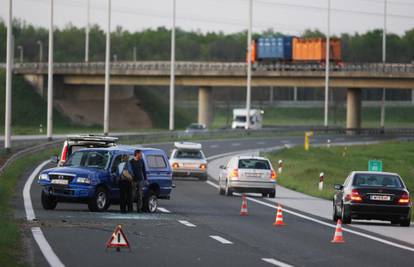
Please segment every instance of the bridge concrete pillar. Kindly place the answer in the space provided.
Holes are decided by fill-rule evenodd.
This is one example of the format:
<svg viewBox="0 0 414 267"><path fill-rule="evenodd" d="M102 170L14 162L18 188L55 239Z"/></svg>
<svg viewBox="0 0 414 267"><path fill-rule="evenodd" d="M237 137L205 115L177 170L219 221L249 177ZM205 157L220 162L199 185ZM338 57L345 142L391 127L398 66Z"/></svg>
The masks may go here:
<svg viewBox="0 0 414 267"><path fill-rule="evenodd" d="M201 87L199 88L198 97L198 123L204 124L207 128L210 128L212 123L213 117L213 95L212 88L210 87Z"/></svg>
<svg viewBox="0 0 414 267"><path fill-rule="evenodd" d="M347 91L347 113L346 124L346 128L358 129L361 128L361 89L355 88L349 88ZM353 131L348 131L347 134L354 134L357 132Z"/></svg>

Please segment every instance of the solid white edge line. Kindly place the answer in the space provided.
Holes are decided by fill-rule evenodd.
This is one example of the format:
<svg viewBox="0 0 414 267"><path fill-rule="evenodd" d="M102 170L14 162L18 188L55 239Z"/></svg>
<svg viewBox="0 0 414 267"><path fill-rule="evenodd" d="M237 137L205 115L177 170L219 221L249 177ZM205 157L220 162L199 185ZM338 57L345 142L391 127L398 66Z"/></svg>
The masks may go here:
<svg viewBox="0 0 414 267"><path fill-rule="evenodd" d="M395 247L413 252L414 252L414 248L406 246L393 242L377 237L367 234L353 230L345 228L342 228L344 232L347 232L379 242L388 245ZM336 225L331 224L311 217L292 211L288 209L283 208L283 211L292 215L323 225L333 228L336 228ZM276 210L277 208L275 204L272 204L255 199L256 198L247 197L247 199L251 201L262 205L267 206ZM206 183L216 188L219 188L219 186L211 181L207 181Z"/></svg>
<svg viewBox="0 0 414 267"><path fill-rule="evenodd" d="M161 207L157 207L157 210L164 213L172 213L170 211L165 208Z"/></svg>
<svg viewBox="0 0 414 267"><path fill-rule="evenodd" d="M210 239L211 238L223 244L232 244L234 243L230 241L219 236L215 235L210 235Z"/></svg>
<svg viewBox="0 0 414 267"><path fill-rule="evenodd" d="M191 227L195 227L197 226L185 220L178 220L178 222L186 226Z"/></svg>
<svg viewBox="0 0 414 267"><path fill-rule="evenodd" d="M32 173L29 177L24 186L23 192L24 208L25 206L26 217L28 221L32 221L35 219L35 215L32 204L30 192L31 186L34 180L40 171L44 166L50 162L50 159L46 161L42 162Z"/></svg>
<svg viewBox="0 0 414 267"><path fill-rule="evenodd" d="M262 258L262 260L268 263L272 264L276 266L283 267L293 267L293 265L290 265L283 262L277 260L273 258Z"/></svg>
<svg viewBox="0 0 414 267"><path fill-rule="evenodd" d="M64 267L64 265L56 255L44 236L44 235L40 227L32 227L31 230L34 238L43 254L51 267Z"/></svg>

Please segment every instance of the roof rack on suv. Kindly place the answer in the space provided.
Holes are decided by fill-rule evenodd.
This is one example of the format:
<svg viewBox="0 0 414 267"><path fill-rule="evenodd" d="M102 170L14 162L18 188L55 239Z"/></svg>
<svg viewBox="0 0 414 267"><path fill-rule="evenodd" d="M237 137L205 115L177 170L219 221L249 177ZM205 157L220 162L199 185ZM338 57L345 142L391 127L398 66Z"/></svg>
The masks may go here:
<svg viewBox="0 0 414 267"><path fill-rule="evenodd" d="M117 137L111 137L100 135L93 135L90 134L86 135L73 135L67 136L67 141L78 142L97 142L102 143L108 145L115 145L118 139Z"/></svg>

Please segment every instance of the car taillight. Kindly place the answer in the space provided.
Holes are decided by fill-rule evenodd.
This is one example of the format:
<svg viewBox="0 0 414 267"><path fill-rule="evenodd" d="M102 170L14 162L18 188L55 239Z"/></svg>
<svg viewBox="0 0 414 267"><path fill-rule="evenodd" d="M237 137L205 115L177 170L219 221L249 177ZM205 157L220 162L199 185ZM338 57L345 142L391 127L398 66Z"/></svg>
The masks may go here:
<svg viewBox="0 0 414 267"><path fill-rule="evenodd" d="M271 178L272 180L276 180L277 179L277 175L275 171L273 170L271 170Z"/></svg>
<svg viewBox="0 0 414 267"><path fill-rule="evenodd" d="M207 167L207 165L205 164L201 164L200 167L200 169L206 169Z"/></svg>
<svg viewBox="0 0 414 267"><path fill-rule="evenodd" d="M238 169L233 169L230 174L230 177L234 178L232 177L238 177Z"/></svg>
<svg viewBox="0 0 414 267"><path fill-rule="evenodd" d="M172 166L174 168L179 168L179 164L177 163L173 163Z"/></svg>
<svg viewBox="0 0 414 267"><path fill-rule="evenodd" d="M354 201L362 201L362 199L359 193L356 189L353 189L351 192L351 200Z"/></svg>
<svg viewBox="0 0 414 267"><path fill-rule="evenodd" d="M409 194L405 192L401 195L401 196L398 202L398 203L403 204L408 204L410 201Z"/></svg>
<svg viewBox="0 0 414 267"><path fill-rule="evenodd" d="M65 162L67 158L68 148L68 144L69 143L65 142L63 147L60 159L60 163L64 163Z"/></svg>

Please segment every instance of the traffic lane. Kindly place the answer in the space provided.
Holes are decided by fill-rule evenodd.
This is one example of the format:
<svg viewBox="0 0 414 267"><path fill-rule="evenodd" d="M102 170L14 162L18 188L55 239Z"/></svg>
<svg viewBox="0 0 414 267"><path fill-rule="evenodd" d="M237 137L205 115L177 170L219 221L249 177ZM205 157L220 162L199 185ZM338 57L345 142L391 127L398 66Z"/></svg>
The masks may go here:
<svg viewBox="0 0 414 267"><path fill-rule="evenodd" d="M271 257L296 266L330 266L334 263L339 266L391 266L401 264L410 264L413 256L412 252L392 247L375 241L351 234L345 234L345 244L332 244L334 229L285 213L284 220L287 225L282 227L276 227L272 225L275 219L275 210L271 208L248 201L249 217L240 217L241 198L220 196L217 189L204 183L195 181L176 181L177 185L173 201L165 203L165 207L173 212L187 217L195 224L210 227L212 231L224 233L237 243L241 244L246 251L255 250L261 254L267 254Z"/></svg>

